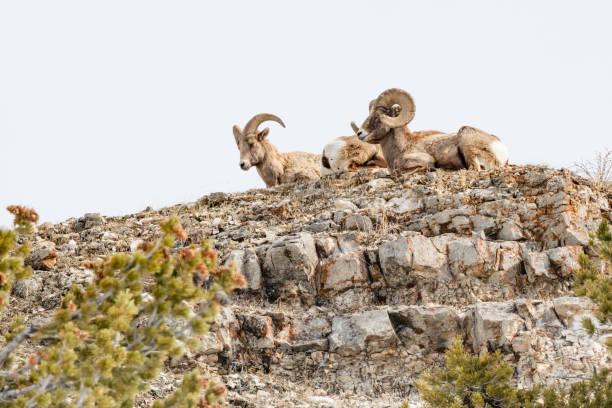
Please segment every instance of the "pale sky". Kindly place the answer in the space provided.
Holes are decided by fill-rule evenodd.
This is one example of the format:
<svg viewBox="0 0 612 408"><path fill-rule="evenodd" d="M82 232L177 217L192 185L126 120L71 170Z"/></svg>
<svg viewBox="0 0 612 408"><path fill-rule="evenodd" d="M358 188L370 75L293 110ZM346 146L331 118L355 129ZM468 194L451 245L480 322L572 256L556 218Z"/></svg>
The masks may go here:
<svg viewBox="0 0 612 408"><path fill-rule="evenodd" d="M254 113L267 112L280 116L287 125L286 130L271 122L269 139L282 151L302 150L319 153L326 142L350 133L349 121L363 122L369 101L390 86L409 90L416 102L416 116L410 127L414 130L435 129L450 132L469 124L498 135L509 147L511 164L527 163L566 167L612 145L612 129L608 119L612 110L612 4L608 1L467 1L252 1L115 1L40 1L0 0L0 225L8 226L10 219L4 208L12 203L35 207L43 221L58 221L89 212L118 215L194 200L215 190L229 192L265 187L254 169L244 173L238 166L239 156L232 133L232 124L243 126Z"/></svg>

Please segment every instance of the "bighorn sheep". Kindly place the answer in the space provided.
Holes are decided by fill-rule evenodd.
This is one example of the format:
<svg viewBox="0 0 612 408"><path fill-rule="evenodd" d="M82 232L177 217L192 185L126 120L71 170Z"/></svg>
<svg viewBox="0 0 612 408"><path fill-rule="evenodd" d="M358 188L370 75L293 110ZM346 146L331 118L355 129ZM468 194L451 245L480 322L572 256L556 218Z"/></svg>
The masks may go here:
<svg viewBox="0 0 612 408"><path fill-rule="evenodd" d="M508 163L508 150L498 137L473 127L464 126L456 133L445 134L435 131L411 132L406 125L415 117L415 104L409 93L401 89L393 88L385 91L370 103L369 115L360 129L351 121L351 126L358 136L360 140L375 144L380 144L385 158L391 171L402 170L416 170L434 167L450 169L461 169L466 168L479 170L500 167Z"/></svg>
<svg viewBox="0 0 612 408"><path fill-rule="evenodd" d="M280 153L266 138L269 132L269 127L259 131L257 126L266 121L274 121L285 127L281 119L272 114L263 113L256 115L248 121L242 131L236 124L233 128L235 140L240 151L240 160L239 164L242 170L249 170L252 166L256 166L257 170L267 187L273 186L284 183L317 181L320 177L320 171L319 167L320 155L302 152Z"/></svg>
<svg viewBox="0 0 612 408"><path fill-rule="evenodd" d="M332 174L336 174L356 170L363 168L388 167L383 155L380 146L364 142L360 140L355 136L347 136L345 137L338 137L324 147L321 159L321 176L326 176Z"/></svg>

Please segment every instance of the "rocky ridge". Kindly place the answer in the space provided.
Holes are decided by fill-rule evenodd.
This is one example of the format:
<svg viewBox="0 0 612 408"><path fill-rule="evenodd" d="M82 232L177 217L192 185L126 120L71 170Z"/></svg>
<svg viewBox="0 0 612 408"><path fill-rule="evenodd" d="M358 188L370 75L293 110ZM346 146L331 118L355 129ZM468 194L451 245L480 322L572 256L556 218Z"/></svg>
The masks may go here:
<svg viewBox="0 0 612 408"><path fill-rule="evenodd" d="M105 217L95 214L39 226L29 262L35 270L35 277L15 286L13 299L6 315L21 313L29 317L51 313L69 286L86 282L93 274L82 263L113 253L134 251L141 242L155 238L160 220L172 214L178 215L190 238L179 246L212 237L223 262L235 264L247 278L248 289L234 294L231 306L225 307L199 350L180 360L170 361L166 371L141 400L142 406L171 390L183 371L198 366L222 379L228 386L230 404L245 407L398 407L404 399L418 406L414 381L422 371L442 362L444 351L458 334L472 352L499 349L514 367L517 384L528 387L534 383L561 384L590 375L593 369L611 364L604 343L611 329L602 326L598 337L588 337L580 325L583 317L591 314L594 306L586 299L573 297L570 278L579 252L588 248L588 231L595 229L601 218L612 219L611 196L593 190L588 182L565 170L514 166L490 172L441 171L392 178L385 169L325 178L312 184L288 185L233 194L213 193L192 203L120 217Z"/></svg>

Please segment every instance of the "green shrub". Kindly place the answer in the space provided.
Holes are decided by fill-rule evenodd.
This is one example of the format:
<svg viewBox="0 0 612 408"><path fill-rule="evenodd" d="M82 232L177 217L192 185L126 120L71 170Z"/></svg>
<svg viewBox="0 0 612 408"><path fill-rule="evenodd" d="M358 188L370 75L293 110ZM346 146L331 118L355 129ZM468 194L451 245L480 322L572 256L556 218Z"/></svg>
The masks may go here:
<svg viewBox="0 0 612 408"><path fill-rule="evenodd" d="M591 239L590 244L596 251L602 263L601 268L585 254L581 254L579 258L579 263L580 267L575 273L575 279L574 286L576 295L589 297L598 307L595 314L599 321L604 324L612 322L612 279L609 273L609 268L612 263L612 234L606 221L603 220L596 231L591 234ZM597 330L595 325L590 319L586 318L582 322L586 330L592 334ZM612 348L612 343L610 340L607 345Z"/></svg>
<svg viewBox="0 0 612 408"><path fill-rule="evenodd" d="M172 252L175 239L185 240L187 235L175 217L161 223L161 236L154 242L143 244L135 254L116 254L98 263L85 265L96 272L93 281L85 287L73 286L51 319L35 319L25 324L22 318L15 320L0 352L0 407L133 407L136 394L148 388L148 383L157 377L168 357L181 357L187 349L196 347L200 336L207 333L220 306L218 292L229 292L246 284L239 273L216 266L216 255L209 242ZM17 235L31 229L31 223L37 221L36 212L19 207L9 207L16 217L14 230L0 231L0 296L6 306L12 284L31 273L22 263L28 246L16 246ZM154 407L216 407L226 392L225 387L203 378L196 370L184 376L182 384L167 399L154 402ZM207 290L201 287L210 275L213 279ZM15 357L28 352L26 359Z"/></svg>
<svg viewBox="0 0 612 408"><path fill-rule="evenodd" d="M606 408L612 408L612 373L606 369L586 380L573 383L567 391L554 388L544 388L540 385L522 390L515 387L511 380L513 371L509 364L502 360L499 350L494 353L483 353L479 356L470 354L465 350L458 336L452 346L446 353L446 362L445 366L423 374L417 382L417 387L421 397L429 407L442 408ZM408 407L407 402L402 407Z"/></svg>
<svg viewBox="0 0 612 408"><path fill-rule="evenodd" d="M32 210L26 209L22 207L10 206L7 210L14 214L15 218L14 222L15 226L15 230L6 230L0 229L0 314L6 306L13 286L16 280L27 278L31 275L31 271L29 267L24 267L24 258L30 251L28 244L17 246L17 235L20 233L26 233L32 231L32 223L38 222L38 214Z"/></svg>
<svg viewBox="0 0 612 408"><path fill-rule="evenodd" d="M551 388L544 390L543 395L544 402L541 407L546 408L612 408L612 376L610 370L606 369L594 375L588 380L573 383L568 391L558 390Z"/></svg>
<svg viewBox="0 0 612 408"><path fill-rule="evenodd" d="M532 403L540 388L526 391L515 388L510 382L513 372L512 367L503 360L499 349L494 353L485 352L478 356L469 354L464 348L460 337L456 337L450 349L446 351L446 363L444 368L437 368L430 372L425 372L416 384L421 397L429 406L438 408L481 407L537 407Z"/></svg>

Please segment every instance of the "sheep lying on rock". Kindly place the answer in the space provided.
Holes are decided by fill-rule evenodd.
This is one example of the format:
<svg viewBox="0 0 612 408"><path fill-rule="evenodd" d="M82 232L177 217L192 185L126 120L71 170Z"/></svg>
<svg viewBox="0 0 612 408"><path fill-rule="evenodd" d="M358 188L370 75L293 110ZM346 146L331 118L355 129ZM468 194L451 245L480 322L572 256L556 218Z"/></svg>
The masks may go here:
<svg viewBox="0 0 612 408"><path fill-rule="evenodd" d="M434 167L440 168L485 170L505 166L508 161L508 150L498 137L473 127L463 126L458 132L445 134L437 131L411 132L407 126L415 116L415 104L409 93L401 89L393 88L385 91L370 103L369 114L360 129L352 121L351 126L360 140L375 144L380 144L385 158L391 171L402 170L412 171Z"/></svg>
<svg viewBox="0 0 612 408"><path fill-rule="evenodd" d="M324 176L358 170L364 168L386 168L387 164L384 158L380 145L372 144L361 141L357 136L349 136L347 137L338 137L324 147L321 159L321 176Z"/></svg>

